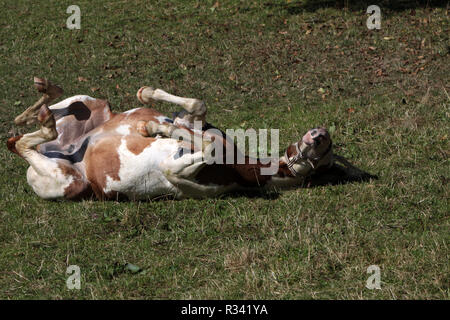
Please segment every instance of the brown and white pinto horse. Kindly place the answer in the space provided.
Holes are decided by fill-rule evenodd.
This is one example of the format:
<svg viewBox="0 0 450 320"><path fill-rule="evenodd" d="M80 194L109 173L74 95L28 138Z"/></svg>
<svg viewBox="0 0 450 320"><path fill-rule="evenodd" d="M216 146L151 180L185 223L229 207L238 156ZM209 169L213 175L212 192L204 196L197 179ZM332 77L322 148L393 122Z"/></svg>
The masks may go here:
<svg viewBox="0 0 450 320"><path fill-rule="evenodd" d="M181 105L185 110L172 120L152 108L137 108L121 113L112 113L107 101L83 95L74 96L49 106L50 102L62 95L63 90L44 79L35 78L35 87L44 94L40 100L15 119L16 125L26 125L39 122L40 127L38 131L10 138L7 143L8 149L16 153L30 164L27 174L27 180L37 195L45 199L77 199L88 198L94 195L99 199L150 199L166 195L177 198L196 197L210 197L236 190L259 187L268 188L288 187L298 185L319 168L328 168L334 163L330 137L325 128L310 129L301 140L289 146L283 156L271 160L277 162L277 171L271 175L261 175L261 169L271 166L257 159L252 163L246 155L244 163L206 163L205 154L212 141L220 143L224 149L237 147L223 134L210 134L205 130L195 130L193 121L201 121L203 128L212 127L205 122L206 108L204 101L174 96L162 90L143 87L137 93L138 100L146 105L155 101L164 101ZM201 135L208 142L193 144L188 140L171 138L174 130L180 130L190 137Z"/></svg>

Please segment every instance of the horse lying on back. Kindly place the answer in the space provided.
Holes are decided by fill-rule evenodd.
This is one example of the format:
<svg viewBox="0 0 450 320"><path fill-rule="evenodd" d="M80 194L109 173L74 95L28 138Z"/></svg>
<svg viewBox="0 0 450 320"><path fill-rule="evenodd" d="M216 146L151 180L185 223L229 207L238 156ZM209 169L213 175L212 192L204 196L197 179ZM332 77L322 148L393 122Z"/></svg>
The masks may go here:
<svg viewBox="0 0 450 320"><path fill-rule="evenodd" d="M7 143L8 149L16 153L29 163L26 179L38 196L47 199L80 199L95 196L99 199L150 199L167 195L177 198L193 198L212 197L232 191L258 188L275 189L301 185L306 179L316 172L326 170L333 165L332 143L328 131L323 128L311 129L297 142L290 145L281 157L261 159L244 156L227 135L206 122L206 104L201 100L174 96L162 90L143 87L137 93L138 100L145 104L161 101L175 103L185 109L172 119L151 108L137 108L121 113L112 113L108 101L81 95L73 96L50 106L50 102L62 95L63 90L45 79L35 78L35 86L44 96L15 119L16 125L29 125L37 122L41 125L38 131L10 138ZM223 155L222 161L210 161L213 154ZM230 149L233 153L232 159L225 159Z"/></svg>

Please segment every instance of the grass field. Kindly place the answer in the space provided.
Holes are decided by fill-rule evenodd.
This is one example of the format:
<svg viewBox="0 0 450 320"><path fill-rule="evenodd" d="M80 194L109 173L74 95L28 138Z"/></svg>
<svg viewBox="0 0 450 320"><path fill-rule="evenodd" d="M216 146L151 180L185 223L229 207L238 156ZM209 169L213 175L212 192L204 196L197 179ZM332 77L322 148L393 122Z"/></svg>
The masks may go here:
<svg viewBox="0 0 450 320"><path fill-rule="evenodd" d="M298 140L307 129L320 125L330 128L337 152L358 167L380 177L366 182L283 191L275 197L235 195L218 199L140 202L50 202L38 198L26 182L26 163L3 146L0 150L0 299L404 299L449 299L449 192L450 40L448 3L428 1L428 6L415 6L415 1L402 1L395 7L387 1L360 2L344 1L139 1L0 1L2 16L0 23L0 120L0 136L3 142L13 134L31 132L34 128L14 128L12 119L39 98L32 86L33 76L44 76L65 89L65 98L79 93L109 99L114 111L123 111L139 106L135 94L138 88L147 84L181 96L201 98L208 103L208 120L220 128L280 128L280 147ZM378 2L382 10L381 30L366 29L366 7ZM81 290L66 289L66 267L77 264L81 270ZM74 4L81 7L81 30L66 29L67 7ZM381 268L381 290L370 290L365 287L370 264ZM169 115L178 108L163 103L158 108ZM141 270L133 272L124 267L129 262Z"/></svg>

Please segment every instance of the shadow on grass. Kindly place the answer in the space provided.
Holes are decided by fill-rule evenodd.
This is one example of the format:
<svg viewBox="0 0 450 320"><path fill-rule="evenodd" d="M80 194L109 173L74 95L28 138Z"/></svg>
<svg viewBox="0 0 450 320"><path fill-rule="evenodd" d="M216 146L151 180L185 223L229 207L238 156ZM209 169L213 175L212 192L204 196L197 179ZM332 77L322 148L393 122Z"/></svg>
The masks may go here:
<svg viewBox="0 0 450 320"><path fill-rule="evenodd" d="M448 6L449 1L445 0L368 0L322 0L305 0L307 1L277 2L269 2L265 3L266 7L277 10L286 10L287 13L293 15L299 14L305 11L315 11L319 9L325 8L346 9L354 11L365 10L371 5L378 5L382 10L385 9L393 11L401 11L410 9L421 8L443 7L444 8Z"/></svg>
<svg viewBox="0 0 450 320"><path fill-rule="evenodd" d="M353 165L343 157L338 155L334 155L335 161L332 167L322 172L318 172L306 179L303 185L289 188L291 190L301 188L311 188L329 185L339 185L356 182L366 182L372 179L378 179L378 175L373 175L356 167ZM254 198L258 198L270 200L276 200L281 194L281 192L271 191L266 191L262 189L255 188L255 189L244 190L232 192L224 195L220 198L229 198L227 197L236 198L241 197Z"/></svg>
<svg viewBox="0 0 450 320"><path fill-rule="evenodd" d="M343 157L338 155L334 155L335 161L332 167L326 171L314 174L310 177L306 183L306 187L314 187L328 185L334 185L350 183L355 182L366 182L372 179L378 179L379 176L373 175L358 168L354 166Z"/></svg>

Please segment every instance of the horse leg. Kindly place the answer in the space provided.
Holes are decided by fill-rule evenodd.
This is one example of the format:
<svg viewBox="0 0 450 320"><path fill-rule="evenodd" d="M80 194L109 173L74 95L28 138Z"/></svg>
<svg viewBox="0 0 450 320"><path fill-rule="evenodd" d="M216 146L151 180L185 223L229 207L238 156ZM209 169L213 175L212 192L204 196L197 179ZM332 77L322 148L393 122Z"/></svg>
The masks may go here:
<svg viewBox="0 0 450 320"><path fill-rule="evenodd" d="M194 121L201 121L202 125L201 126L202 128L205 123L207 110L206 105L204 101L198 99L188 98L176 96L159 89L154 90L153 88L149 87L143 87L138 90L137 95L138 100L144 104L149 104L153 101L161 101L173 103L179 105L183 107L187 113L181 118L175 120L180 122L174 125L180 124L193 129Z"/></svg>
<svg viewBox="0 0 450 320"><path fill-rule="evenodd" d="M58 135L56 128L54 116L47 106L42 105L36 119L40 122L40 129L35 132L26 134L20 137L13 137L8 140L8 148L18 154L31 165L27 172L27 180L35 192L41 197L45 199L67 198L69 199L76 198L85 193L89 188L89 184L80 171L72 164L66 160L48 158L42 154L35 150L35 146L56 139Z"/></svg>
<svg viewBox="0 0 450 320"><path fill-rule="evenodd" d="M48 105L50 102L59 97L63 94L63 90L59 87L50 83L48 80L41 78L34 77L34 84L36 88L39 92L43 93L42 97L33 105L26 109L23 113L16 117L14 121L16 125L28 125L37 122L37 118L40 108L44 105Z"/></svg>

